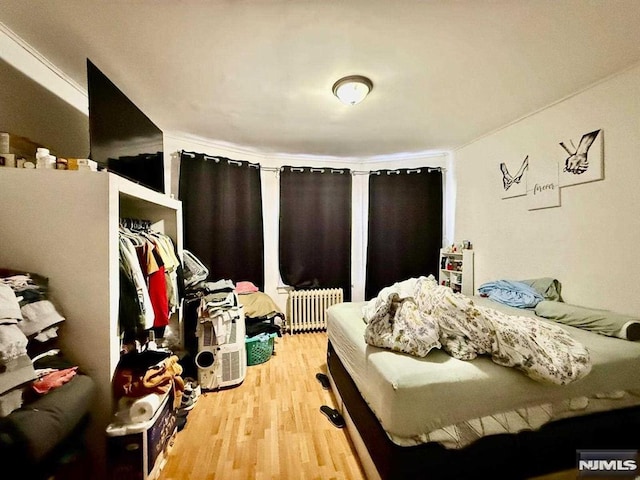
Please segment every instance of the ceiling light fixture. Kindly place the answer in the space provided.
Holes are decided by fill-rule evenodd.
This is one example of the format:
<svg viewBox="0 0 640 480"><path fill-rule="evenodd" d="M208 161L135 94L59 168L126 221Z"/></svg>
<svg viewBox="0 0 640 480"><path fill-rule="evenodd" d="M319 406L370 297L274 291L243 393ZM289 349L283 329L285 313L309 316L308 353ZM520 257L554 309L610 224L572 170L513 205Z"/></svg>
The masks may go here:
<svg viewBox="0 0 640 480"><path fill-rule="evenodd" d="M335 82L332 89L334 95L343 103L349 105L354 105L361 102L371 91L373 87L373 83L370 79L360 75L353 75L344 77Z"/></svg>

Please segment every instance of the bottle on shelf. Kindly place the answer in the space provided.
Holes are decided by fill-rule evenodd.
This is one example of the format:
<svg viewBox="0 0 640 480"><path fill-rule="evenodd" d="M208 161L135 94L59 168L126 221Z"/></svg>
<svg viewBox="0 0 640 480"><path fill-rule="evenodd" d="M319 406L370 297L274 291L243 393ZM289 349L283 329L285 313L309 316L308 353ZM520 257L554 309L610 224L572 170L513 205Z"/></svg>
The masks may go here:
<svg viewBox="0 0 640 480"><path fill-rule="evenodd" d="M36 155L36 169L50 169L55 168L56 158L55 156L51 155L49 150L45 148L37 148Z"/></svg>

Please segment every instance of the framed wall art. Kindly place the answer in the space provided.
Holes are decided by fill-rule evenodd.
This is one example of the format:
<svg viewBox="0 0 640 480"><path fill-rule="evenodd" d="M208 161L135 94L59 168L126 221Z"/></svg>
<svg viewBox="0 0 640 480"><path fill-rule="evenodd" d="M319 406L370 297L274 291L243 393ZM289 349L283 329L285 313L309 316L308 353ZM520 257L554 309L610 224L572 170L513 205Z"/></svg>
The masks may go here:
<svg viewBox="0 0 640 480"><path fill-rule="evenodd" d="M527 194L526 181L526 173L528 169L529 162L528 155L522 160L508 163L503 162L499 164L499 168L502 174L502 182L503 186L502 197L503 199L526 195Z"/></svg>
<svg viewBox="0 0 640 480"><path fill-rule="evenodd" d="M558 162L560 166L559 173L559 181L560 187L564 187L604 179L604 174L603 131L599 129L574 137L579 140L576 145L574 138L559 142L558 151Z"/></svg>

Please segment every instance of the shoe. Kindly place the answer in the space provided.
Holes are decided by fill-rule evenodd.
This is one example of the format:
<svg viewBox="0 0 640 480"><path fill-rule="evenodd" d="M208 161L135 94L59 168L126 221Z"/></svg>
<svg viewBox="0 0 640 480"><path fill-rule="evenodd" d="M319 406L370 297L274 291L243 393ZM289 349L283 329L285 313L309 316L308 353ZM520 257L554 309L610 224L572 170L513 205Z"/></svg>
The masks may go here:
<svg viewBox="0 0 640 480"><path fill-rule="evenodd" d="M326 416L333 425L339 428L343 428L345 426L345 422L343 417L337 410L330 407L326 405L320 406L320 411Z"/></svg>
<svg viewBox="0 0 640 480"><path fill-rule="evenodd" d="M176 421L177 431L179 432L183 429L184 429L187 419L186 416L178 416L177 420Z"/></svg>
<svg viewBox="0 0 640 480"><path fill-rule="evenodd" d="M328 376L322 373L316 373L316 378L321 384L324 389L327 390L330 388L330 382Z"/></svg>
<svg viewBox="0 0 640 480"><path fill-rule="evenodd" d="M194 408L195 404L195 402L191 398L190 400L184 403L178 408L177 412L177 416L179 417L183 417L188 415L190 411Z"/></svg>
<svg viewBox="0 0 640 480"><path fill-rule="evenodd" d="M201 394L201 388L197 381L192 378L188 377L184 379L185 386L183 394L194 398L195 402Z"/></svg>

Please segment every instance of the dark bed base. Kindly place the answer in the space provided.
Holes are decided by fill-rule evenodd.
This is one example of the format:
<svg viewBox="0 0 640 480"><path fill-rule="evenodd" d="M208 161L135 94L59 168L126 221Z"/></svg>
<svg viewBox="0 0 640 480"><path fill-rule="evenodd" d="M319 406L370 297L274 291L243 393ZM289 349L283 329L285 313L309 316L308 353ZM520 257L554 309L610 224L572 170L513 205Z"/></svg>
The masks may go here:
<svg viewBox="0 0 640 480"><path fill-rule="evenodd" d="M434 442L412 447L401 447L390 441L373 413L364 400L329 342L327 353L327 366L341 398L363 440L382 480L397 479L401 480L433 478L438 480L472 478L485 478L514 480L527 478L576 467L576 449L640 449L640 407L629 408L575 418L556 421L546 425L537 431L525 431L515 434L495 435L483 438L460 450L449 450Z"/></svg>

